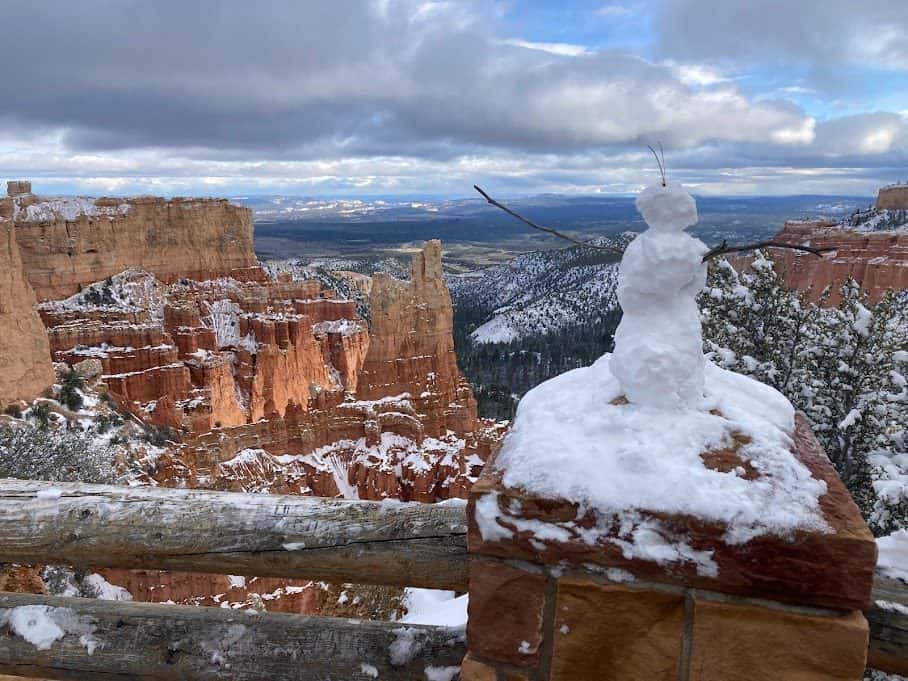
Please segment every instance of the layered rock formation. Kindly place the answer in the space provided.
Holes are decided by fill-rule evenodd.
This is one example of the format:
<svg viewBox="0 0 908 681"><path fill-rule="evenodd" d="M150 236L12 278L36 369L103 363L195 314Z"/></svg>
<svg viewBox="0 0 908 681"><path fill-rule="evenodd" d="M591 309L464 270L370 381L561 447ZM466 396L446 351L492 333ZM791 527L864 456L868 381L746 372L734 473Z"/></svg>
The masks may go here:
<svg viewBox="0 0 908 681"><path fill-rule="evenodd" d="M834 249L820 258L808 253L784 249L770 249L780 271L789 287L805 291L812 300L818 300L826 286L832 287L828 305L836 305L840 299L838 288L851 276L867 293L871 302L876 302L888 292L908 289L908 234L900 231L855 231L844 228L837 222L819 221L789 221L773 239L787 243ZM742 259L738 263L747 263Z"/></svg>
<svg viewBox="0 0 908 681"><path fill-rule="evenodd" d="M471 391L457 368L453 347L451 300L442 276L440 243L432 241L414 257L411 282L348 273L352 286L370 301L371 330L353 300L339 300L316 280L269 279L254 258L250 212L223 201L179 199L41 199L31 194L27 183L16 183L0 206L6 238L0 256L0 313L12 315L0 332L16 331L3 345L20 351L0 354L11 368L8 386L0 375L0 396L24 396L52 382L51 360L90 371L94 388L148 427L165 427L175 444L146 451L132 482L220 489L430 502L465 496L503 433L503 427L480 423ZM148 571L107 571L110 581L126 588L138 599L314 612L325 606L324 584ZM32 285L45 300L35 313Z"/></svg>
<svg viewBox="0 0 908 681"><path fill-rule="evenodd" d="M12 211L25 273L39 300L51 300L71 295L89 284L131 267L141 267L167 283L182 278L202 280L228 275L236 279L264 281L264 277L252 250L253 231L251 211L222 199L165 199L157 197L83 199L42 197L22 191L31 187L12 182L8 190L15 195L3 200L7 212Z"/></svg>
<svg viewBox="0 0 908 681"><path fill-rule="evenodd" d="M369 341L365 324L355 319L354 304L335 300L331 291L322 291L317 282L239 282L232 280L197 282L186 280L168 286L142 270L129 270L91 286L67 300L42 304L40 309L50 338L50 349L55 360L73 364L90 357L100 360L107 389L123 408L143 420L190 434L208 432L214 427L228 427L306 411L314 395L327 390L342 400L344 390L355 390L358 372Z"/></svg>
<svg viewBox="0 0 908 681"><path fill-rule="evenodd" d="M381 273L374 275L370 294L372 322L370 351L363 367L357 392L360 399L370 400L390 395L409 394L418 411L432 415L426 424L428 435L436 436L449 429L458 432L472 431L475 427L476 407L472 394L457 366L453 342L453 315L451 297L443 278L440 241L432 240L413 257L410 282L403 282Z"/></svg>
<svg viewBox="0 0 908 681"><path fill-rule="evenodd" d="M876 210L908 210L908 185L890 185L879 190L876 205Z"/></svg>
<svg viewBox="0 0 908 681"><path fill-rule="evenodd" d="M16 239L16 228L13 219L9 204L0 206L0 407L16 400L34 398L54 382L54 372L51 364L47 337L35 308L35 295L25 276Z"/></svg>

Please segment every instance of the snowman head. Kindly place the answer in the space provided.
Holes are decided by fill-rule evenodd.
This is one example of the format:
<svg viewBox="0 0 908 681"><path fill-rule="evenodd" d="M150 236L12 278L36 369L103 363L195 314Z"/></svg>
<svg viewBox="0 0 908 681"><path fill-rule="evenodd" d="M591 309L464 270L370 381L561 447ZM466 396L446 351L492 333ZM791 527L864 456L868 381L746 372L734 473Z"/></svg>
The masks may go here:
<svg viewBox="0 0 908 681"><path fill-rule="evenodd" d="M636 203L637 209L651 229L660 232L680 231L697 223L698 215L695 199L679 185L664 186L660 184L649 187L644 190L637 196Z"/></svg>

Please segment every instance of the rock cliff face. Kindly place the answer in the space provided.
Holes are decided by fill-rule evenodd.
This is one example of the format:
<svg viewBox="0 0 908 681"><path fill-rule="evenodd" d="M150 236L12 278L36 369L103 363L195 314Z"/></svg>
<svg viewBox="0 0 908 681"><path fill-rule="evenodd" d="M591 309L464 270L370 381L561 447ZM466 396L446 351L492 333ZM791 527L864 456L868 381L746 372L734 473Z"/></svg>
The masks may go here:
<svg viewBox="0 0 908 681"><path fill-rule="evenodd" d="M39 300L58 299L75 293L84 286L132 267L143 268L168 284L180 278L203 280L228 275L236 279L263 281L264 276L255 258L252 246L253 232L251 211L222 199L165 199L156 197L80 199L51 199L29 194L18 194L12 198L17 239L27 277Z"/></svg>
<svg viewBox="0 0 908 681"><path fill-rule="evenodd" d="M377 276L371 289L372 329L370 334L349 302L335 300L315 282L177 284L164 287L163 302L139 272L113 278L114 296L132 300L128 285L162 307L133 312L121 308L109 324L98 320L94 310L80 323L62 304L43 306L53 342L57 358L71 363L87 355L100 358L111 393L142 419L183 429L183 443L160 454L139 480L170 486L367 499L429 502L465 497L503 434L504 427L478 422L472 393L459 372L453 351L451 301L442 279L439 243L431 242L414 257L412 282ZM178 602L312 614L342 606L337 594L326 596L325 585L310 582L151 571L106 571L103 575L141 600ZM93 289L81 294L94 299Z"/></svg>
<svg viewBox="0 0 908 681"><path fill-rule="evenodd" d="M34 398L55 381L47 338L35 307L35 295L24 275L16 237L16 229L8 209L5 215L0 205L0 406L17 400Z"/></svg>
<svg viewBox="0 0 908 681"><path fill-rule="evenodd" d="M908 210L908 185L890 185L879 190L877 201L875 206L877 210Z"/></svg>
<svg viewBox="0 0 908 681"><path fill-rule="evenodd" d="M811 299L817 300L826 286L832 287L828 305L836 305L840 299L838 288L850 277L854 278L868 294L871 301L876 303L886 292L908 289L908 233L897 231L877 231L861 232L844 229L837 223L826 221L786 222L783 230L773 239L792 244L807 244L819 248L831 248L835 250L821 258L810 254L788 250L770 249L789 287L805 291Z"/></svg>

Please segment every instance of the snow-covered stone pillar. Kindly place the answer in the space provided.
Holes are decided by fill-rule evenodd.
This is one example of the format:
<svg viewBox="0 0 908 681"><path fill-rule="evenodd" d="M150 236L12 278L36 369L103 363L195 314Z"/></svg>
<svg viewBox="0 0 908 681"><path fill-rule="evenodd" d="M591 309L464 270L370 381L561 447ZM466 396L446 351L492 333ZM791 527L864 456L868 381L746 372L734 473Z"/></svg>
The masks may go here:
<svg viewBox="0 0 908 681"><path fill-rule="evenodd" d="M696 221L695 201L680 189L657 187L642 193L638 206L651 227L630 246L621 266L621 301L625 313L613 354L546 382L524 396L502 450L489 461L469 500L471 568L467 656L462 671L462 681L748 681L861 680L866 659L868 626L861 611L869 605L876 555L874 539L806 422L780 393L752 379L720 369L702 357L695 296L703 282L703 245L681 231Z"/></svg>

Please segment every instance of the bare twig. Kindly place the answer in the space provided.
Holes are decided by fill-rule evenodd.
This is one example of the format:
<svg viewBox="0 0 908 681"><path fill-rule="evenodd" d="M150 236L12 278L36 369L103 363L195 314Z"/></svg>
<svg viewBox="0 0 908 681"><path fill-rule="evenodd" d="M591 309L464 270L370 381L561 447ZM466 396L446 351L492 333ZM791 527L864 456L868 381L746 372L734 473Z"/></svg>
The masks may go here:
<svg viewBox="0 0 908 681"><path fill-rule="evenodd" d="M503 204L492 198L483 190L477 184L473 186L486 200L490 204L500 209L534 229L547 233L568 241L577 245L611 252L619 255L623 255L623 250L618 248L600 245L582 241L554 229L539 225L525 218Z"/></svg>
<svg viewBox="0 0 908 681"><path fill-rule="evenodd" d="M666 171L664 157L664 152L661 141L659 144L659 155L651 145L647 145L648 148L652 153L657 163L661 178L663 187L665 187L667 182L666 177Z"/></svg>
<svg viewBox="0 0 908 681"><path fill-rule="evenodd" d="M771 247L806 252L821 257L824 253L832 251L837 249L829 247L818 248L802 245L789 244L781 242L771 241L766 241L749 244L737 245L728 245L724 239L721 244L711 249L703 256L702 261L704 262L728 253L747 251Z"/></svg>

